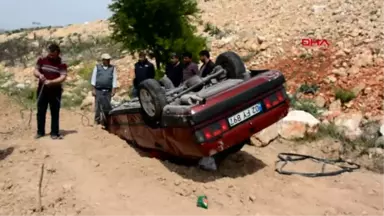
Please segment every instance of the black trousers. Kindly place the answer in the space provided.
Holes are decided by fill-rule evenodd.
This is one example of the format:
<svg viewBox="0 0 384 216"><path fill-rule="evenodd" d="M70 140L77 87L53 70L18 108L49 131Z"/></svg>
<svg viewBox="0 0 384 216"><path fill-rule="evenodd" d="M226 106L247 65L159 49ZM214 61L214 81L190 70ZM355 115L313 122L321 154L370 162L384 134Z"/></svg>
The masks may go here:
<svg viewBox="0 0 384 216"><path fill-rule="evenodd" d="M104 115L105 118L106 116L112 108L110 103L111 103L112 94L112 90L108 89L96 89L95 104L95 122L99 124L106 120L107 119L101 119L101 113L105 114Z"/></svg>
<svg viewBox="0 0 384 216"><path fill-rule="evenodd" d="M61 86L56 86L52 87L48 86L39 86L37 90L38 101L37 102L37 133L41 135L45 134L46 113L49 105L50 109L51 117L51 130L50 135L59 135L59 116L61 104L62 89Z"/></svg>

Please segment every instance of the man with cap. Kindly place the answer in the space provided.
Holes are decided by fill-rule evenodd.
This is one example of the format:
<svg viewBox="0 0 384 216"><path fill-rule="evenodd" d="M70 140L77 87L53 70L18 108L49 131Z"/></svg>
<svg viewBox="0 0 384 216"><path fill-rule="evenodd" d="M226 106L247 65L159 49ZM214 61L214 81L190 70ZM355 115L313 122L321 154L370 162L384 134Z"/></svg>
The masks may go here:
<svg viewBox="0 0 384 216"><path fill-rule="evenodd" d="M105 112L110 106L111 99L115 94L117 86L117 76L116 67L110 63L111 57L109 54L106 53L101 55L102 64L97 64L94 69L92 74L91 83L93 87L92 93L95 98L95 124L101 124L101 112Z"/></svg>
<svg viewBox="0 0 384 216"><path fill-rule="evenodd" d="M146 57L146 55L144 52L140 52L139 55L139 60L134 66L135 77L133 81L133 91L132 93L135 98L137 95L137 90L140 83L147 79L154 79L155 77L155 69L154 65L150 62L148 60Z"/></svg>
<svg viewBox="0 0 384 216"><path fill-rule="evenodd" d="M171 56L170 62L168 65L167 63L165 75L171 80L175 88L176 87L177 87L182 83L183 79L183 68L180 62L179 57L176 53L172 53Z"/></svg>

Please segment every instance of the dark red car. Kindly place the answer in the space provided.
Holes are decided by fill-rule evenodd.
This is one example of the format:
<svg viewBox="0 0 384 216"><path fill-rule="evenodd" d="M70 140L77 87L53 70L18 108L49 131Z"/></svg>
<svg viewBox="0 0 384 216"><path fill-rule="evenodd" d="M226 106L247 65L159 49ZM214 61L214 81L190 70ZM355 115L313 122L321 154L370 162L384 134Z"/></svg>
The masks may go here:
<svg viewBox="0 0 384 216"><path fill-rule="evenodd" d="M289 107L289 101L284 87L285 79L280 71L272 70L255 70L247 71L244 64L238 55L233 52L225 52L217 57L216 66L212 73L205 78L193 77L185 82L182 87L174 88L166 79L161 82L154 80L147 80L142 83L138 90L140 96L118 106L111 110L107 118L108 130L128 141L135 143L141 147L155 150L186 159L200 159L206 157L224 156L239 151L255 132L259 132L287 115Z"/></svg>

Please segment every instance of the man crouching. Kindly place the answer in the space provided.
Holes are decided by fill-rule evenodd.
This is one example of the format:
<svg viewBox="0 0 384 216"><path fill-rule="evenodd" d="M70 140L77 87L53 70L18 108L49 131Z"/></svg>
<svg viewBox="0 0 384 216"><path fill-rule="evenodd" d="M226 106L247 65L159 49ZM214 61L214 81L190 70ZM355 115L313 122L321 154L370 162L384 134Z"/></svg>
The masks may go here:
<svg viewBox="0 0 384 216"><path fill-rule="evenodd" d="M92 93L95 98L95 124L100 124L105 122L106 113L110 111L111 107L111 99L115 94L117 86L117 77L116 70L115 66L110 64L111 56L108 54L104 54L101 56L102 64L97 64L94 69L92 75L91 84L93 87Z"/></svg>

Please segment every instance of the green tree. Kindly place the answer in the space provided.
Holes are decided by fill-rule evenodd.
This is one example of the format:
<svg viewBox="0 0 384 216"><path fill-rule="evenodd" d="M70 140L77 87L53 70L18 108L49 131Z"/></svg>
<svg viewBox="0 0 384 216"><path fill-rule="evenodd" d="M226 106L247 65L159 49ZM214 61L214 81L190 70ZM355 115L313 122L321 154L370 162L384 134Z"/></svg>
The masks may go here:
<svg viewBox="0 0 384 216"><path fill-rule="evenodd" d="M196 61L198 52L206 46L206 42L205 38L195 35L196 27L192 24L194 20L198 19L199 11L196 0L114 0L108 7L114 13L110 19L110 26L112 30L112 38L122 43L124 47L129 50L132 54L138 51L144 50L148 52L155 58L158 70L162 64L168 61L169 55L172 51L179 53L187 51L192 52Z"/></svg>

